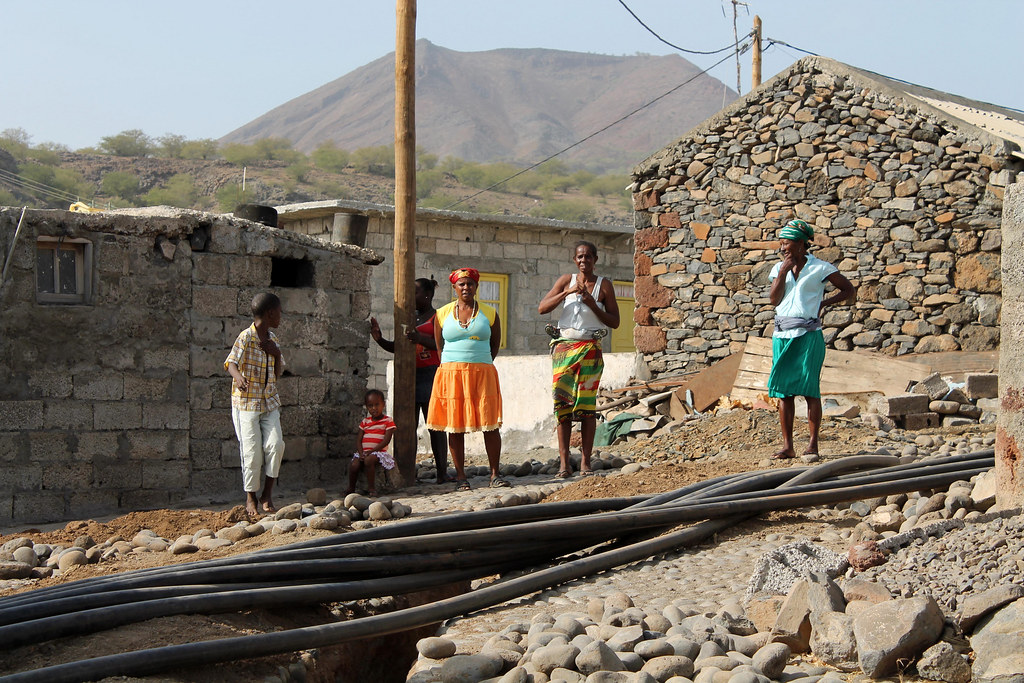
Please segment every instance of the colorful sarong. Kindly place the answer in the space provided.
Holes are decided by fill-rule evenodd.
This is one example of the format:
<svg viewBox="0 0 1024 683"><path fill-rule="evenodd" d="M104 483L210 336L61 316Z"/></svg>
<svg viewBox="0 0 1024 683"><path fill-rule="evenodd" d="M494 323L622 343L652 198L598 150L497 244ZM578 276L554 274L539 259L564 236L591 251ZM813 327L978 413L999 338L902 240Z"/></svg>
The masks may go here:
<svg viewBox="0 0 1024 683"><path fill-rule="evenodd" d="M799 396L820 398L820 376L825 354L825 347L822 331L810 331L796 338L773 338L773 363L768 382L769 397L777 398Z"/></svg>
<svg viewBox="0 0 1024 683"><path fill-rule="evenodd" d="M604 365L599 340L573 340L561 338L552 341L553 395L555 415L559 423L587 418L595 417L597 392Z"/></svg>
<svg viewBox="0 0 1024 683"><path fill-rule="evenodd" d="M430 400L426 424L429 430L458 433L498 430L502 423L502 400L497 371L494 365L489 363L474 363L450 362L440 365L435 375Z"/></svg>

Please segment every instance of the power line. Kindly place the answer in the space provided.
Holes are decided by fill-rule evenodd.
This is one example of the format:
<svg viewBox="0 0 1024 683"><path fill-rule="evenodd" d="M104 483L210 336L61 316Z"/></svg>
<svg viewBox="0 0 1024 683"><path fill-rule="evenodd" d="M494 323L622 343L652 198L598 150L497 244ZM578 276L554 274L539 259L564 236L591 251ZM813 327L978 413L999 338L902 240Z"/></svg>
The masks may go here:
<svg viewBox="0 0 1024 683"><path fill-rule="evenodd" d="M649 26L622 0L618 0L619 4L645 29L658 40L678 51L690 54L701 55L712 55L727 51L733 50L744 40L752 34L747 34L730 45L713 51L704 51L692 50L678 46L670 42L661 36Z"/></svg>
<svg viewBox="0 0 1024 683"><path fill-rule="evenodd" d="M4 170L0 170L0 180L3 180L14 186L33 193L41 193L60 200L78 201L78 197L65 191Z"/></svg>
<svg viewBox="0 0 1024 683"><path fill-rule="evenodd" d="M63 201L78 201L79 197L63 190L12 172L0 169L0 180L3 180L10 184L32 193L42 193L56 199Z"/></svg>
<svg viewBox="0 0 1024 683"><path fill-rule="evenodd" d="M444 207L443 210L448 210L478 196L528 172L586 142L652 105L694 81L698 78L731 58L732 54L728 54L716 63L699 72L685 81L594 132L564 148L533 164L493 184L455 202ZM745 42L739 49L739 54L745 53L751 46Z"/></svg>
<svg viewBox="0 0 1024 683"><path fill-rule="evenodd" d="M819 54L814 52L797 47L784 41L766 37L766 41L769 43L766 49L776 45L785 46L811 56L820 56Z"/></svg>

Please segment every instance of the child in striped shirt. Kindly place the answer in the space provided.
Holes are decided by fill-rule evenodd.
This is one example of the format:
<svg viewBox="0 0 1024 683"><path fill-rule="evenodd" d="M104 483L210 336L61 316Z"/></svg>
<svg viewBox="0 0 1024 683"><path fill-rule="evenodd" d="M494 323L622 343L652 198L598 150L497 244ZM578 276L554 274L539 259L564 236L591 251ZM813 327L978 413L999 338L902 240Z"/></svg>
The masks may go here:
<svg viewBox="0 0 1024 683"><path fill-rule="evenodd" d="M396 425L390 417L384 414L385 406L385 396L380 390L372 389L365 393L364 404L368 415L359 424L358 433L360 445L358 451L353 454L349 469L349 486L345 494L353 493L360 470L365 468L367 481L369 488L369 495L374 498L377 494L375 484L376 465L379 463L386 471L395 467L395 461L386 449L391 440L396 429Z"/></svg>

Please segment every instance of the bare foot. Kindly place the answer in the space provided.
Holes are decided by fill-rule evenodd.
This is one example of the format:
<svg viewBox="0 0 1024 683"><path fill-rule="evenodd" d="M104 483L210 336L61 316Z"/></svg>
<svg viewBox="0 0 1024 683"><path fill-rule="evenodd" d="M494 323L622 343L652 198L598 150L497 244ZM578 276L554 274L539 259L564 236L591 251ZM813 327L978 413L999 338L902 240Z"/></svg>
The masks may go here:
<svg viewBox="0 0 1024 683"><path fill-rule="evenodd" d="M772 459L780 460L785 459L791 459L796 457L794 450L791 448L788 449L784 448L776 452L771 455Z"/></svg>
<svg viewBox="0 0 1024 683"><path fill-rule="evenodd" d="M256 496L251 493L247 493L245 509L247 514L251 517L258 517L258 502Z"/></svg>
<svg viewBox="0 0 1024 683"><path fill-rule="evenodd" d="M261 500L262 509L265 513L272 514L277 512L277 510L273 503L270 499Z"/></svg>
<svg viewBox="0 0 1024 683"><path fill-rule="evenodd" d="M368 492L368 497L372 498L376 498L378 494L376 490L371 488Z"/></svg>
<svg viewBox="0 0 1024 683"><path fill-rule="evenodd" d="M819 455L818 447L814 446L808 446L806 450L803 453L803 455Z"/></svg>

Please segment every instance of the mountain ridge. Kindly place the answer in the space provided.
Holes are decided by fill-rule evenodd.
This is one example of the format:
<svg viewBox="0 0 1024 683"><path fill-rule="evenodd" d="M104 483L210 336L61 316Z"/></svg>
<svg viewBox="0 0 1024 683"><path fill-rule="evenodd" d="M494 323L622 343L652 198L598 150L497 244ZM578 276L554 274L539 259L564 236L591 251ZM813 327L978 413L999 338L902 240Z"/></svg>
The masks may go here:
<svg viewBox="0 0 1024 683"><path fill-rule="evenodd" d="M628 168L712 114L737 95L681 56L617 56L563 51L546 48L501 48L479 52L456 52L421 39L416 42L417 144L431 153L482 162L532 163L571 145L691 78L693 82L566 154L567 161L604 170ZM327 140L347 149L392 144L394 109L394 53L390 53L269 111L222 137L221 143L246 143L267 137L287 137L295 148L308 153Z"/></svg>

